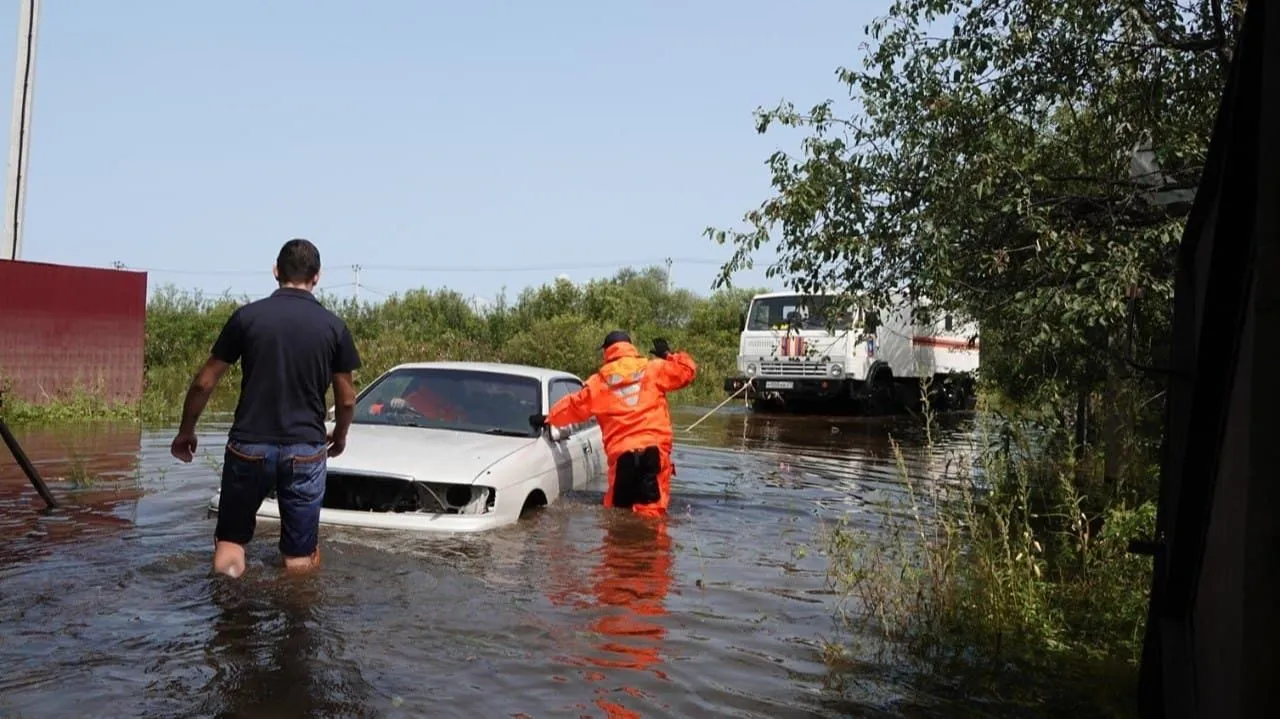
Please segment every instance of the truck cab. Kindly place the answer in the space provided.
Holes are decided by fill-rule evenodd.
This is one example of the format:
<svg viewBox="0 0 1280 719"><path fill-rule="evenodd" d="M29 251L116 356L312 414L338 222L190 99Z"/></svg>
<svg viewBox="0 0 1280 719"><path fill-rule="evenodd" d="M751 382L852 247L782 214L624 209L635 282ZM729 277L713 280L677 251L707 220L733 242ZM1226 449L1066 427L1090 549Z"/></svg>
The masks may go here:
<svg viewBox="0 0 1280 719"><path fill-rule="evenodd" d="M955 316L929 317L928 302L909 303L902 297L886 311L860 309L852 304L838 306L838 295L777 292L754 295L744 315L737 360L737 373L724 381L725 392L744 395L757 406L791 406L821 402L850 402L866 404L876 411L888 411L899 405L915 406L921 397L921 381L928 380L930 401L947 407L965 403L972 396L972 375L980 365L976 323L960 322Z"/></svg>

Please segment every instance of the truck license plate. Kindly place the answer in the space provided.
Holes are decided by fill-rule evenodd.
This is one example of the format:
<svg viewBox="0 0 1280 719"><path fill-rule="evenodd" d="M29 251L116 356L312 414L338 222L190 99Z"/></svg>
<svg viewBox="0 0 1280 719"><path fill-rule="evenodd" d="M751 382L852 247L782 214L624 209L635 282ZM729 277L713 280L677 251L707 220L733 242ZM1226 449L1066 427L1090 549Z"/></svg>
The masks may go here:
<svg viewBox="0 0 1280 719"><path fill-rule="evenodd" d="M766 389L790 389L794 388L794 383L791 381L766 381L765 386Z"/></svg>

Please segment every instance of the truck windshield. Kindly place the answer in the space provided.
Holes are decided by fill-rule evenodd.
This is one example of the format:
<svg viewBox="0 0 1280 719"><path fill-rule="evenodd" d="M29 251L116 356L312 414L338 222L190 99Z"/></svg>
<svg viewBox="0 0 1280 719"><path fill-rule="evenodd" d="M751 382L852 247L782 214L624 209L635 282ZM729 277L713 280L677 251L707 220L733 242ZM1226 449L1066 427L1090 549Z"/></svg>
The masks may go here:
<svg viewBox="0 0 1280 719"><path fill-rule="evenodd" d="M807 330L827 330L829 318L834 320L834 329L839 331L853 329L856 321L856 313L849 309L838 312L834 317L828 318L828 311L832 298L825 296L790 295L753 299L748 315L747 331L784 330L789 327Z"/></svg>

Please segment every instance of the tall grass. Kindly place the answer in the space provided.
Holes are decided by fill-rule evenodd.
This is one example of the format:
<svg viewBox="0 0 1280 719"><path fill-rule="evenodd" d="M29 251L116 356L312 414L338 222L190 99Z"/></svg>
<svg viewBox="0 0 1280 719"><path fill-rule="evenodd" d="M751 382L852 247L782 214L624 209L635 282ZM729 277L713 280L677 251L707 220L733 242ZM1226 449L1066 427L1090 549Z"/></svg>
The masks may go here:
<svg viewBox="0 0 1280 719"><path fill-rule="evenodd" d="M946 449L946 469L923 479L909 473L900 448L892 444L904 493L879 513L880 531L869 532L842 521L825 527L825 547L831 559L829 581L841 600L839 615L848 638L827 646L829 662L848 673L868 654L915 666L929 676L954 678L953 689L974 693L997 692L1051 707L1056 715L1068 706L1082 716L1132 714L1150 576L1150 560L1127 553L1129 539L1151 535L1155 522L1154 500L1123 493L1082 491L1080 454L1049 451L1050 441L1016 417L999 416L980 402L975 430L967 447Z"/></svg>

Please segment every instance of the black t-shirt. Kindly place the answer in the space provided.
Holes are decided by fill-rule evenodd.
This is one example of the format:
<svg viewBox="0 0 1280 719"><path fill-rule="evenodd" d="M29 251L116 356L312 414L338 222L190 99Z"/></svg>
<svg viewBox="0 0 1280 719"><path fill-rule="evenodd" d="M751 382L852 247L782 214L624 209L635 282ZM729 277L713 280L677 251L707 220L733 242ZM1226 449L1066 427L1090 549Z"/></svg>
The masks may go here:
<svg viewBox="0 0 1280 719"><path fill-rule="evenodd" d="M335 373L353 372L362 365L352 337L344 322L320 304L309 291L282 287L269 297L244 305L235 311L224 326L211 351L213 356L229 364L242 361L241 391L229 440L250 443L325 443L326 392Z"/></svg>

